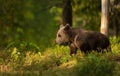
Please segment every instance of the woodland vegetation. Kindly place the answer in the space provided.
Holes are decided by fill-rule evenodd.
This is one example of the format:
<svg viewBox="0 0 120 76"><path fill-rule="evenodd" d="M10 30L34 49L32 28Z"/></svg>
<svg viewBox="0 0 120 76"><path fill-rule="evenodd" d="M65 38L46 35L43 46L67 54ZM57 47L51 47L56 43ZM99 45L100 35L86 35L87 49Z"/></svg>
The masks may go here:
<svg viewBox="0 0 120 76"><path fill-rule="evenodd" d="M0 0L0 55L0 75L7 76L61 76L120 76L120 18L120 1L118 0ZM111 43L112 54L111 52L105 53L100 53L94 52L94 51L87 55L85 55L79 50L76 56L71 57L69 54L68 47L60 46L56 45L54 42L58 28L60 23L64 24L68 23L73 27L79 27L88 30L99 31L110 37L109 38ZM102 17L104 13L105 18L107 22L103 23L102 22ZM101 28L105 26L108 28L103 29ZM104 1L106 1L106 6L104 5ZM107 10L107 13L103 11ZM103 30L105 31L101 31L101 29Z"/></svg>

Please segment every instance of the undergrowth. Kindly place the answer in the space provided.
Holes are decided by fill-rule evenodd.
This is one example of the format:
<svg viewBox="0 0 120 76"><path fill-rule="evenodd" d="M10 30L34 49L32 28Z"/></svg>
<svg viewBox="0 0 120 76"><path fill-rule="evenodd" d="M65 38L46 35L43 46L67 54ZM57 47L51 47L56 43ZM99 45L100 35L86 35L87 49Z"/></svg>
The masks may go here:
<svg viewBox="0 0 120 76"><path fill-rule="evenodd" d="M32 75L37 76L119 76L120 74L120 39L116 39L112 38L110 39L111 43L112 52L104 53L102 53L92 52L86 55L85 55L78 50L77 55L71 57L69 54L68 47L61 46L55 45L51 47L44 49L43 49L35 44L33 43L26 43L24 42L20 44L13 44L13 43L7 46L6 49L1 50L0 53L0 75L19 76L34 76Z"/></svg>

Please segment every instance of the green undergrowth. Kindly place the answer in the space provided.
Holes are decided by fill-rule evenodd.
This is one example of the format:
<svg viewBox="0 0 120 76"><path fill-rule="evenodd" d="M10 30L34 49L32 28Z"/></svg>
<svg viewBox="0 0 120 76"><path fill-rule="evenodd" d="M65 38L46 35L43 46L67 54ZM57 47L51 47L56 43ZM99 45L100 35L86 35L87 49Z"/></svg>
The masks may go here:
<svg viewBox="0 0 120 76"><path fill-rule="evenodd" d="M77 55L73 56L70 56L69 53L69 48L65 46L62 46L54 45L48 48L44 49L33 43L24 43L14 45L16 43L8 45L6 48L0 51L0 75L11 76L50 76L120 76L120 41L119 37L118 39L111 38L110 40L111 42L111 46L112 52L102 53L92 52L88 54L87 55L80 52L80 50L78 50Z"/></svg>

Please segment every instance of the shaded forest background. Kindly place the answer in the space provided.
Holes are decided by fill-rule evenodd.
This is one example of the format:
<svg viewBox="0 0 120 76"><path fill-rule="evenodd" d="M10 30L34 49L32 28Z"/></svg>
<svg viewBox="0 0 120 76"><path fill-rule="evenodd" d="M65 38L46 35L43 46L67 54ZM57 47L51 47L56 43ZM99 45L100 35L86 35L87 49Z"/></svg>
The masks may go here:
<svg viewBox="0 0 120 76"><path fill-rule="evenodd" d="M12 45L17 46L17 44L26 42L28 43L24 45L30 45L35 47L37 45L38 46L43 48L51 46L54 44L54 39L56 35L56 32L59 26L58 26L60 22L63 5L64 2L61 0L58 1L54 0L26 0L2 0L0 2L1 7L0 8L0 48L14 46ZM101 1L99 0L72 0L73 16L73 26L77 26L82 28L87 29L98 31L99 31L100 27L101 11ZM120 25L120 19L119 21L120 11L120 2L116 0L111 0L110 6L109 9L111 9L110 12L110 35L114 35L114 30L118 30ZM32 45L32 44L36 44L36 45ZM114 27L115 26L117 27Z"/></svg>

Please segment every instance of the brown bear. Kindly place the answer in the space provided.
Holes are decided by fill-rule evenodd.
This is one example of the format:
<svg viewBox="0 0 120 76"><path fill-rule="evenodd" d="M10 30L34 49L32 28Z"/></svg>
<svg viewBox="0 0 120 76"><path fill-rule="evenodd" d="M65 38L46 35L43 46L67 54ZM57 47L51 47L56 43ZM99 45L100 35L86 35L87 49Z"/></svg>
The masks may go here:
<svg viewBox="0 0 120 76"><path fill-rule="evenodd" d="M79 28L72 28L69 24L63 25L64 24L60 25L60 27L57 33L57 38L56 36L55 42L60 45L68 45L70 49L70 55L75 54L76 54L77 49L80 49L82 52L87 53L93 50L95 50L99 52L100 51L102 51L102 49L107 49L110 45L110 43L108 37L107 37L104 35L98 32L91 31L87 31Z"/></svg>

